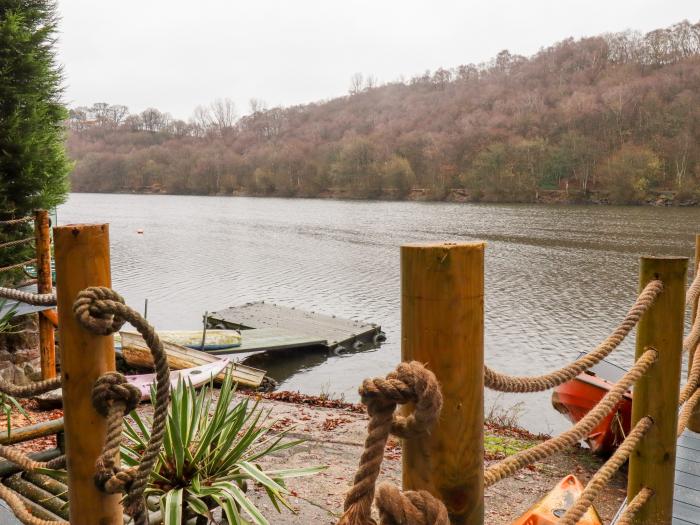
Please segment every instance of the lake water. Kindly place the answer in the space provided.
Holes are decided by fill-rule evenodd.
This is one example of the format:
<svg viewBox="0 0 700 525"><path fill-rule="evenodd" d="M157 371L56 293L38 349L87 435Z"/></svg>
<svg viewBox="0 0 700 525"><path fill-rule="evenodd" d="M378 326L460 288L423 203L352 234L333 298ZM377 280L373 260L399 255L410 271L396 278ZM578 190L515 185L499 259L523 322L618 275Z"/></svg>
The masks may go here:
<svg viewBox="0 0 700 525"><path fill-rule="evenodd" d="M700 209L683 208L499 205L138 195L74 194L58 211L59 223L110 222L113 285L131 305L140 309L148 298L148 317L159 328L200 328L203 313L251 301L264 300L381 324L389 339L377 350L336 357L316 353L255 360L281 383L280 388L314 394L325 391L356 401L358 385L364 377L386 374L400 359L400 307L399 246L405 242L486 240L486 360L490 366L508 373L533 374L557 368L598 344L624 315L636 297L639 256L643 254L693 256L695 232L700 232ZM548 393L516 396L487 396L487 408L495 403L506 407L523 401L522 423L532 430L557 433L569 424L551 408ZM611 360L629 366L633 353L633 336Z"/></svg>

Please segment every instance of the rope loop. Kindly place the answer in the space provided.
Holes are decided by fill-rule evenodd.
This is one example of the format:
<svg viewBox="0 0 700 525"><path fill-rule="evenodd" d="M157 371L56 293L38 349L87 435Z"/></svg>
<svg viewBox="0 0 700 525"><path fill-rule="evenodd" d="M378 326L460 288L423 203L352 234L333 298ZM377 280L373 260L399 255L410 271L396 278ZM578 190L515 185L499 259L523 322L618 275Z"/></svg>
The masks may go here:
<svg viewBox="0 0 700 525"><path fill-rule="evenodd" d="M92 402L95 409L104 417L108 416L110 407L116 403L122 403L124 406L123 410L125 415L137 407L141 397L140 390L130 383L123 374L116 372L110 372L100 376L93 387L92 398Z"/></svg>
<svg viewBox="0 0 700 525"><path fill-rule="evenodd" d="M346 496L343 515L338 525L377 525L371 516L371 508L375 493L375 486L381 467L388 438L391 434L407 439L423 436L431 431L439 416L443 401L437 378L418 361L401 364L385 378L366 379L360 389L361 400L366 405L370 418L365 445L353 485ZM439 521L448 514L445 506L436 498L424 492L402 492L384 483L377 494L377 505L382 515L381 525L449 525L449 521ZM396 405L414 402L415 408L412 414L405 416L395 414Z"/></svg>
<svg viewBox="0 0 700 525"><path fill-rule="evenodd" d="M450 525L448 513L443 503L425 490L403 492L393 485L388 483L382 483L377 487L376 504L379 511L381 525Z"/></svg>
<svg viewBox="0 0 700 525"><path fill-rule="evenodd" d="M112 334L120 330L125 322L124 318L115 313L114 304L117 303L124 305L125 302L122 296L110 288L104 287L89 287L79 293L73 307L74 314L79 322L86 328L95 334L104 336Z"/></svg>
<svg viewBox="0 0 700 525"><path fill-rule="evenodd" d="M363 403L367 405L369 415L390 406L393 411L397 404L406 404L410 402L416 404L413 413L407 416L402 416L394 413L392 418L391 433L400 438L414 438L428 433L435 424L442 408L443 401L438 382L433 373L417 362L400 363L395 371L388 374L385 379L380 378L366 379L359 391Z"/></svg>

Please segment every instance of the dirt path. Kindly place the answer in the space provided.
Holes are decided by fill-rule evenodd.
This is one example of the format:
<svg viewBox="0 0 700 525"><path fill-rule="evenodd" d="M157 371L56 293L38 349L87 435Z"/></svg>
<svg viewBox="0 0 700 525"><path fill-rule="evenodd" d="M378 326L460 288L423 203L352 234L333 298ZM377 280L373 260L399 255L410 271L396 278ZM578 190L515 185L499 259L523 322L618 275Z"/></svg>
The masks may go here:
<svg viewBox="0 0 700 525"><path fill-rule="evenodd" d="M303 445L263 461L264 465L288 468L328 464L328 470L314 476L289 480L288 486L297 497L290 498L298 514L287 512L279 515L260 490L254 496L271 522L280 525L297 525L301 523L334 524L342 511L343 497L350 485L361 454L367 423L367 414L344 409L315 407L277 401L262 400L262 405L271 410L272 417L279 420L278 428L295 427L290 436L307 439ZM523 513L528 507L550 491L555 484L568 474L573 473L585 484L602 462L581 448L554 457L499 483L487 490L485 497L486 523L490 525L507 525ZM539 439L524 432L487 428L486 446L487 458L496 458L536 443ZM625 478L618 474L610 487L595 504L605 524L610 521L624 497ZM400 485L401 469L401 452L399 442L394 440L387 449L380 478Z"/></svg>

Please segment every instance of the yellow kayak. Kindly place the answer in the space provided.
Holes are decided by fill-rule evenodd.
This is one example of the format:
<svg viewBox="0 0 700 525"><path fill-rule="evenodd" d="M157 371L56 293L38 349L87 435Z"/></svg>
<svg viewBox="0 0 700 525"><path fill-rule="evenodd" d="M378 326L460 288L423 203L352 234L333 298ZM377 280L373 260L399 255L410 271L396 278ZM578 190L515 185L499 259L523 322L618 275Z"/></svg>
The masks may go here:
<svg viewBox="0 0 700 525"><path fill-rule="evenodd" d="M555 525L558 521L582 494L584 487L575 476L570 475L565 478L546 496L525 512L521 517L514 521L512 525ZM602 525L602 522L596 510L591 506L579 521L577 525Z"/></svg>
<svg viewBox="0 0 700 525"><path fill-rule="evenodd" d="M202 346L202 330L157 331L162 340L185 347L206 351L217 350L223 350L229 348L234 348L240 346L242 341L241 334L235 330L213 329L207 329L203 349ZM115 334L115 344L120 345L121 343L120 339Z"/></svg>

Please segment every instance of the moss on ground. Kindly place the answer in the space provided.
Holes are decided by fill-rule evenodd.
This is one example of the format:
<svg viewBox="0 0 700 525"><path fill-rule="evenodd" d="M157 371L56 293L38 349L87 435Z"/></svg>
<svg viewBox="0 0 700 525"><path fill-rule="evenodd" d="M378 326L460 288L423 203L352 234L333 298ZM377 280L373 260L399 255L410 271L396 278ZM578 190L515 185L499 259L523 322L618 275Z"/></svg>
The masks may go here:
<svg viewBox="0 0 700 525"><path fill-rule="evenodd" d="M486 457L490 459L495 459L509 456L526 449L530 448L540 441L520 438L509 436L505 436L490 434L486 434L484 439L485 453Z"/></svg>

